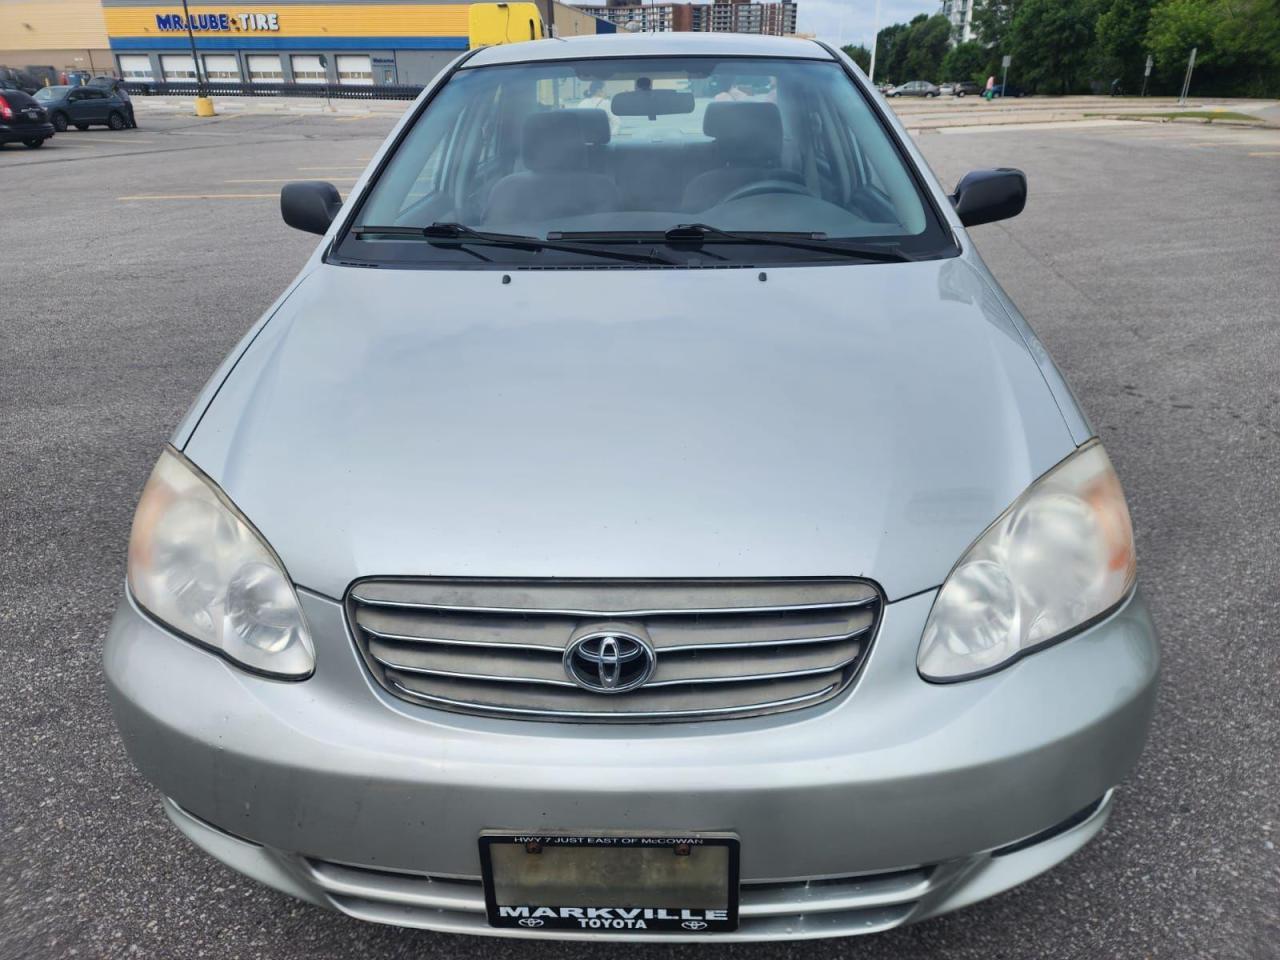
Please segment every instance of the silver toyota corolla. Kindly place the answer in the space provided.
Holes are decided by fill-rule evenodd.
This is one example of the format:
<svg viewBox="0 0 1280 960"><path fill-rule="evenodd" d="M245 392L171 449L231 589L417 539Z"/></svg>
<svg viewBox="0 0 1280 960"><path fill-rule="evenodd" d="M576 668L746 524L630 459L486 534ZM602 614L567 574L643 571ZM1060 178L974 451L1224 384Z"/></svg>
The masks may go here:
<svg viewBox="0 0 1280 960"><path fill-rule="evenodd" d="M1134 534L1113 465L1050 358L977 254L964 228L1018 214L1027 196L1023 174L1008 168L971 173L946 195L893 115L848 59L818 42L721 34L555 39L470 51L445 70L402 120L344 203L330 184L292 183L281 196L285 221L325 238L297 278L217 371L165 448L142 494L129 544L127 588L106 641L105 668L123 741L181 832L230 867L298 898L363 919L444 931L533 937L727 941L808 938L873 932L937 915L1011 888L1063 860L1097 834L1147 735L1158 671L1157 639L1135 583Z"/></svg>

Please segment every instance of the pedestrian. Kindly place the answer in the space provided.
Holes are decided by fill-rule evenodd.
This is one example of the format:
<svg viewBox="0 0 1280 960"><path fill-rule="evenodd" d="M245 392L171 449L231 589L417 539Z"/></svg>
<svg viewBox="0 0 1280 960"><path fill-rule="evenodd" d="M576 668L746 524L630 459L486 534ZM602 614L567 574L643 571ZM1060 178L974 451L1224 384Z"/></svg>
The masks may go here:
<svg viewBox="0 0 1280 960"><path fill-rule="evenodd" d="M582 109L600 109L605 111L609 116L611 135L615 135L619 132L621 124L618 118L611 113L611 99L605 94L603 81L596 79L591 81L588 87L587 96L578 103L577 108Z"/></svg>
<svg viewBox="0 0 1280 960"><path fill-rule="evenodd" d="M993 100L994 96L994 90L995 80L994 75L989 75L983 96L988 101Z"/></svg>
<svg viewBox="0 0 1280 960"><path fill-rule="evenodd" d="M609 109L609 98L604 95L604 84L600 79L590 81L587 92L587 96L579 103L579 108L590 109Z"/></svg>

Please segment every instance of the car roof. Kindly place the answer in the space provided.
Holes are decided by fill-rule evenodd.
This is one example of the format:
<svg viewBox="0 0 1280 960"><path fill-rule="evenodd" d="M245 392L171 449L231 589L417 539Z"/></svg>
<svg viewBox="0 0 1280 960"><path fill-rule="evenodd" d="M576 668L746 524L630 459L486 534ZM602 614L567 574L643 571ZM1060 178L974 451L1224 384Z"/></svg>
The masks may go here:
<svg viewBox="0 0 1280 960"><path fill-rule="evenodd" d="M465 67L546 61L645 56L746 56L824 60L834 59L828 49L816 42L799 38L719 33L671 32L658 34L638 34L624 33L567 37L498 45L482 48L466 61Z"/></svg>

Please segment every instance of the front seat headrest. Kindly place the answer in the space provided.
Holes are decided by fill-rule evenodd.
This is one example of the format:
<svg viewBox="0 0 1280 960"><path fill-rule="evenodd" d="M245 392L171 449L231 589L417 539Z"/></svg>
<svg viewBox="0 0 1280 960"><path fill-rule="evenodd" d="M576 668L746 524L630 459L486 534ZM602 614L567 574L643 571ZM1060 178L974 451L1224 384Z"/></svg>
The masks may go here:
<svg viewBox="0 0 1280 960"><path fill-rule="evenodd" d="M783 136L781 117L777 105L768 101L713 101L707 105L703 122L703 132L732 153L731 159L737 164L778 162L782 154Z"/></svg>
<svg viewBox="0 0 1280 960"><path fill-rule="evenodd" d="M610 127L608 115L603 109L562 109L530 115L525 121L523 129L522 154L524 165L531 171L572 171L586 169L589 145L604 145L610 141Z"/></svg>

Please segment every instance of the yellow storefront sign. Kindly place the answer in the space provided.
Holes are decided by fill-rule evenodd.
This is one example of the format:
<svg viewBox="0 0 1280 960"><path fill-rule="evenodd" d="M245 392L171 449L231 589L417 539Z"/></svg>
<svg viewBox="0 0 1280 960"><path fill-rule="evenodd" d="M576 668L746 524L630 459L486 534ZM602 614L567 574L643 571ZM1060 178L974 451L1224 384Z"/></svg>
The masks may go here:
<svg viewBox="0 0 1280 960"><path fill-rule="evenodd" d="M278 5L234 3L230 4L189 4L192 31L199 37L222 37L230 39L302 37L311 38L468 37L471 4ZM110 38L156 38L186 36L186 24L180 6L108 7L103 10Z"/></svg>

